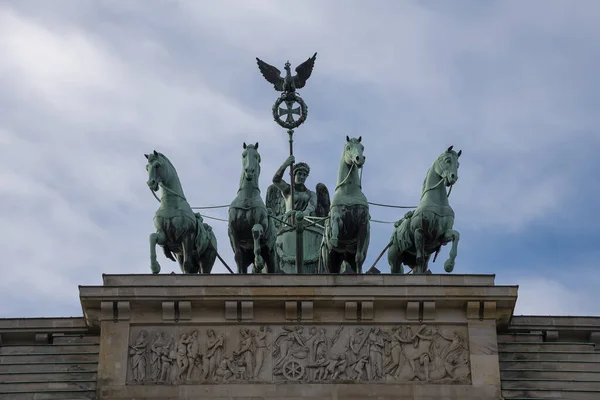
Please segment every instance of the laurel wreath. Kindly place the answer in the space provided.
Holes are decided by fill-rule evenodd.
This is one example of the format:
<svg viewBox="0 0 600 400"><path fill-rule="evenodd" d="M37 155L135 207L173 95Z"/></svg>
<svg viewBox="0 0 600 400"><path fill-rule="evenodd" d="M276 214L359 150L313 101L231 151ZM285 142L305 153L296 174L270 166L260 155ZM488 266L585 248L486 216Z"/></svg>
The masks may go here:
<svg viewBox="0 0 600 400"><path fill-rule="evenodd" d="M284 93L274 104L272 110L273 116L276 123L282 127L286 129L292 129L296 128L306 121L308 112L308 108L306 104L300 96L293 92L291 93ZM284 101L293 101L297 102L300 106L301 112L300 118L296 121L289 123L281 119L278 113L279 107Z"/></svg>

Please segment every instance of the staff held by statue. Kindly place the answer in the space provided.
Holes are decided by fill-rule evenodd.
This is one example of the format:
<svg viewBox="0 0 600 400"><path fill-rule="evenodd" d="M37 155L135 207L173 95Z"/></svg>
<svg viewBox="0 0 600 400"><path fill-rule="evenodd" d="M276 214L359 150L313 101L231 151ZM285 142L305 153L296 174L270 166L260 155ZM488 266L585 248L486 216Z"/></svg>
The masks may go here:
<svg viewBox="0 0 600 400"><path fill-rule="evenodd" d="M282 76L281 71L275 67L266 63L258 58L256 58L259 69L264 78L273 85L276 91L281 92L281 96L277 99L272 108L273 117L276 123L287 130L289 137L289 149L290 157L294 156L293 147L293 139L294 129L298 127L305 122L308 113L308 109L305 103L296 90L304 87L313 70L317 52L314 55L295 68L296 75L292 76L291 71L291 63L286 62L284 68L286 72L285 76ZM298 273L302 273L303 269L303 230L304 226L303 215L291 220L295 226L296 232L296 268ZM294 164L290 164L290 177L291 181L290 190L291 204L294 205ZM297 120L294 119L294 115L298 116ZM285 120L281 118L285 116Z"/></svg>

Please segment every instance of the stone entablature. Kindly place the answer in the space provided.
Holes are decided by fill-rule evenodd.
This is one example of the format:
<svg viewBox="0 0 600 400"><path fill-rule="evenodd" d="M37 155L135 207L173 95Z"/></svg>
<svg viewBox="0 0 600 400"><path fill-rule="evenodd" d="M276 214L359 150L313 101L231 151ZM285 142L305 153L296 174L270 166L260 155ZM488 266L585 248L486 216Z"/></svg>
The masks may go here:
<svg viewBox="0 0 600 400"><path fill-rule="evenodd" d="M79 288L85 319L89 325L101 328L100 361L98 371L99 398L110 399L152 396L156 398L211 396L223 392L225 397L284 398L288 397L341 398L364 397L374 392L383 397L414 399L449 394L450 398L499 399L500 383L496 333L497 325L508 324L518 295L516 286L494 286L494 276L480 275L277 275L103 275L104 286Z"/></svg>

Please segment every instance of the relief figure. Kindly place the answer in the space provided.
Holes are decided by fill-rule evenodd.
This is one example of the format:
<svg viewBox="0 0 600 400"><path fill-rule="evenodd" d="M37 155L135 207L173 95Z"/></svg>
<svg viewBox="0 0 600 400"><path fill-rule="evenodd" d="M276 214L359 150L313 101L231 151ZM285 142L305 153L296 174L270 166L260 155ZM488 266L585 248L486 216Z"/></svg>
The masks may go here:
<svg viewBox="0 0 600 400"><path fill-rule="evenodd" d="M148 333L146 330L142 330L139 335L134 345L130 347L129 351L131 358L131 364L133 380L137 382L142 382L146 380L147 354L148 341L147 340Z"/></svg>

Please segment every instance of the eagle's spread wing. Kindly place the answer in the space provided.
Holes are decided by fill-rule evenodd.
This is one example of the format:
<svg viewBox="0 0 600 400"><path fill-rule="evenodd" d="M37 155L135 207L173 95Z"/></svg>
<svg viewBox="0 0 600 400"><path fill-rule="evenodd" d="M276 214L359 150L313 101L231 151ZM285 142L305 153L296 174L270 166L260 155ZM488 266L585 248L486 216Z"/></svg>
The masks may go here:
<svg viewBox="0 0 600 400"><path fill-rule="evenodd" d="M284 80L281 76L281 71L275 67L263 61L258 58L256 58L259 69L264 78L269 82L272 83L277 91L283 91Z"/></svg>
<svg viewBox="0 0 600 400"><path fill-rule="evenodd" d="M281 192L273 183L268 188L266 196L266 206L269 214L275 217L280 219L285 212L285 201ZM274 225L278 231L282 225L278 220L274 219L273 220Z"/></svg>
<svg viewBox="0 0 600 400"><path fill-rule="evenodd" d="M308 79L311 75L313 70L316 58L317 52L312 57L308 59L297 67L295 70L297 74L294 78L295 87L298 89L304 87Z"/></svg>
<svg viewBox="0 0 600 400"><path fill-rule="evenodd" d="M317 202L316 212L315 213L317 217L326 217L329 215L331 202L330 199L330 195L326 185L322 183L318 183L316 186Z"/></svg>

